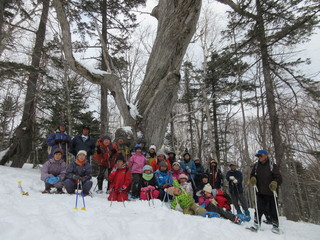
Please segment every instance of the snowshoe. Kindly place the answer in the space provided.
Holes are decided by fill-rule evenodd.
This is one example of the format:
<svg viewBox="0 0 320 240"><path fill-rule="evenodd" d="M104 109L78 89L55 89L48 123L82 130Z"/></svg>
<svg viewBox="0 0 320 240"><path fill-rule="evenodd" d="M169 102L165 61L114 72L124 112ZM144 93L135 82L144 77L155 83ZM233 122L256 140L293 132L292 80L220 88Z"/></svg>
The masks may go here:
<svg viewBox="0 0 320 240"><path fill-rule="evenodd" d="M205 217L211 218L215 217L219 218L220 216L218 213L214 212L205 212L205 214L204 212L202 216Z"/></svg>
<svg viewBox="0 0 320 240"><path fill-rule="evenodd" d="M246 227L246 229L251 231L254 232L258 232L258 230L257 226L253 226L249 227Z"/></svg>
<svg viewBox="0 0 320 240"><path fill-rule="evenodd" d="M248 216L244 214L238 214L234 215L240 217L242 221L244 221L249 222L251 219L250 215Z"/></svg>
<svg viewBox="0 0 320 240"><path fill-rule="evenodd" d="M277 234L281 234L282 233L280 229L278 227L274 226L273 227L271 230L273 233Z"/></svg>
<svg viewBox="0 0 320 240"><path fill-rule="evenodd" d="M101 190L97 190L96 193L99 194L103 194L103 191Z"/></svg>
<svg viewBox="0 0 320 240"><path fill-rule="evenodd" d="M242 223L242 221L241 217L237 216L236 216L234 220L234 224L235 223L239 225L243 224Z"/></svg>

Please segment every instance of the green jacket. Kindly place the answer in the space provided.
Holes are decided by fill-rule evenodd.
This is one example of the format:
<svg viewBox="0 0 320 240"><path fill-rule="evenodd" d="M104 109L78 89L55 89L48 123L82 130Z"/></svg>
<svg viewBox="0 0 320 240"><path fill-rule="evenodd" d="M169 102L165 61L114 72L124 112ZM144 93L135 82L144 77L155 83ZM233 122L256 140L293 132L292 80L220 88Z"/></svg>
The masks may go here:
<svg viewBox="0 0 320 240"><path fill-rule="evenodd" d="M170 208L173 209L175 209L178 203L182 209L184 209L190 206L194 203L194 200L192 196L181 187L177 180L175 180L173 181L173 185L174 187L178 187L182 190L181 194L178 195L173 198Z"/></svg>

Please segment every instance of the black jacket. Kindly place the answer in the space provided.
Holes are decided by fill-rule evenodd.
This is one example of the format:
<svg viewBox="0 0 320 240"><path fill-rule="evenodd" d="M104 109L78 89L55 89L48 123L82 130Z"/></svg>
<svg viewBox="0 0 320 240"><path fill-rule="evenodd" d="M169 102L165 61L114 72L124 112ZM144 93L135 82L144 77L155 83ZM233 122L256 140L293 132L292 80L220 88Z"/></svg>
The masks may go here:
<svg viewBox="0 0 320 240"><path fill-rule="evenodd" d="M271 181L275 181L278 183L278 187L282 182L282 177L279 170L278 166L270 160L269 159L264 163L259 162L255 163L251 172L250 177L256 177L257 181L258 194L265 195L273 195L272 191L269 189L269 185Z"/></svg>
<svg viewBox="0 0 320 240"><path fill-rule="evenodd" d="M89 160L91 155L93 155L95 150L95 143L89 135L85 142L83 141L82 136L83 135L79 135L75 137L74 137L71 142L69 152L73 154L75 156L77 155L78 151L83 150L85 150L87 153L87 159Z"/></svg>

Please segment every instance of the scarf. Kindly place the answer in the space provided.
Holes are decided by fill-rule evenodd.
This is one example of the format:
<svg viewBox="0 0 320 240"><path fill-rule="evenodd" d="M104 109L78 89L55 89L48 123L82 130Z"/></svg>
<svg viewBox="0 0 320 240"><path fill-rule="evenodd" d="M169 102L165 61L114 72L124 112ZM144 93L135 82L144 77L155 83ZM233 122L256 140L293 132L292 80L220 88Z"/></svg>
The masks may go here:
<svg viewBox="0 0 320 240"><path fill-rule="evenodd" d="M150 181L153 177L153 173L148 174L144 173L142 175L143 179L148 180L146 181Z"/></svg>
<svg viewBox="0 0 320 240"><path fill-rule="evenodd" d="M86 161L79 161L77 158L76 162L79 166L83 166L84 165Z"/></svg>

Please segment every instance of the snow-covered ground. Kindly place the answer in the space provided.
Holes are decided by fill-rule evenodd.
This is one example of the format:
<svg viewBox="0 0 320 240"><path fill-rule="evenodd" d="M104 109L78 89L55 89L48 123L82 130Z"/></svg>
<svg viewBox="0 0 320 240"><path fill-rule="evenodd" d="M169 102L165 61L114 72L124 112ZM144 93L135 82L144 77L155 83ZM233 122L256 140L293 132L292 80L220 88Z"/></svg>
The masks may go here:
<svg viewBox="0 0 320 240"><path fill-rule="evenodd" d="M302 222L293 222L281 217L281 227L284 232L281 236L270 232L271 226L262 224L263 231L254 234L244 228L252 223L237 225L227 220L214 218L209 219L198 216L189 216L169 209L158 200L154 201L156 207L149 206L147 201L125 202L125 206L121 203L113 202L111 207L105 194L85 198L86 210L80 210L82 206L81 200L79 210L74 209L75 195L66 194L62 195L54 194L50 195L40 193L44 188L44 184L40 179L40 169L31 169L31 165L25 165L24 169L16 169L0 165L0 239L5 240L66 239L66 240L75 239L79 240L83 239L98 240L117 239L162 240L176 239L191 240L199 239L203 240L212 239L234 240L247 239L258 240L286 239L290 240L319 239L320 233L320 226ZM23 196L18 187L18 181L22 181L23 190L29 193L29 196Z"/></svg>

